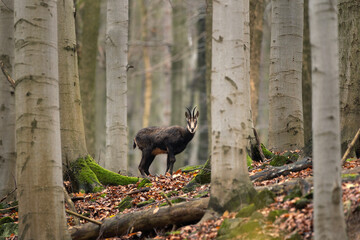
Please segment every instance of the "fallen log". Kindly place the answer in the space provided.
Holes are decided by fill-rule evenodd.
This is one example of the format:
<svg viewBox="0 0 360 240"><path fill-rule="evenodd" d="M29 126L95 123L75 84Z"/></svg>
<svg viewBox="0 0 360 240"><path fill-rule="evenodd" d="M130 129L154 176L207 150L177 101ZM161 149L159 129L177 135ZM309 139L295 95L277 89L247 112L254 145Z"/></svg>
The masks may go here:
<svg viewBox="0 0 360 240"><path fill-rule="evenodd" d="M253 181L260 181L269 180L277 177L283 175L287 175L291 173L289 172L295 172L303 170L309 167L312 167L312 159L307 157L299 161L289 164L278 167L269 166L268 168L251 176L250 175L250 180Z"/></svg>
<svg viewBox="0 0 360 240"><path fill-rule="evenodd" d="M73 240L78 240L107 238L119 236L127 234L131 232L144 231L148 231L157 228L162 228L171 225L176 225L193 223L199 221L204 214L208 205L209 198L202 198L187 202L181 203L166 207L148 209L143 211L136 212L125 214L119 214L114 217L105 219L101 226L91 223L87 223L83 225L70 228L69 231Z"/></svg>

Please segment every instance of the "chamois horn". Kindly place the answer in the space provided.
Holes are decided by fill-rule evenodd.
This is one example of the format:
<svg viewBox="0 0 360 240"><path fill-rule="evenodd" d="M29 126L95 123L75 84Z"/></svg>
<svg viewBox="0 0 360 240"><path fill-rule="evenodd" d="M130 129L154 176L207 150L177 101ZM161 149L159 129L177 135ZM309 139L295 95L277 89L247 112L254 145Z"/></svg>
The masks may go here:
<svg viewBox="0 0 360 240"><path fill-rule="evenodd" d="M192 117L196 116L195 115L195 111L197 107L196 105L193 109L192 113Z"/></svg>

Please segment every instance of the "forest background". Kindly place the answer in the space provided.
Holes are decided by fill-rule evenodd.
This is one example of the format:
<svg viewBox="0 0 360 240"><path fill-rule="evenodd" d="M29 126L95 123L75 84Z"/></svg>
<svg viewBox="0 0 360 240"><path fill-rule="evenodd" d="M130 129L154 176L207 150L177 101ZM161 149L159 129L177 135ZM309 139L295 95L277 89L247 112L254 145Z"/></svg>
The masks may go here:
<svg viewBox="0 0 360 240"><path fill-rule="evenodd" d="M209 13L212 1L129 1L129 12L117 15L129 17L128 31L121 36L128 36L127 53L126 77L127 88L120 90L123 98L120 105L111 107L108 100L114 100L108 94L113 88L106 83L106 77L109 73L111 57L116 58L107 48L114 39L106 27L111 22L121 22L111 10L105 1L81 1L76 1L75 8L66 8L65 18L59 12L59 28L58 33L59 51L60 105L60 120L55 117L51 122L62 124L53 134L58 134L61 126L62 161L64 165L88 153L102 166L115 172L137 175L136 167L140 159L140 152L131 150L133 138L139 129L149 126L185 125L184 114L186 107L198 106L200 114L198 131L190 145L183 154L178 156L176 168L180 166L202 164L209 158L210 136L215 134L210 129L210 120L215 119L210 113L211 93L220 92L224 89L211 89L211 64L217 57L211 54L211 42L222 42L222 37L214 38L211 25L214 21ZM282 16L280 1L250 1L250 59L249 66L250 78L252 124L259 133L261 141L273 151L300 150L307 145L311 147L312 126L311 104L312 94L311 84L312 71L317 73L317 66L311 70L311 58L317 55L311 52L309 33L308 1L290 9L289 21L297 31L285 33L294 37L294 41L281 42L275 35L283 33L275 28L289 19L277 19ZM4 159L15 159L14 135L6 135L14 127L13 112L6 112L13 107L14 90L6 80L12 81L10 75L15 78L17 104L24 100L24 107L17 108L17 134L25 138L17 138L18 169L31 168L33 172L25 171L19 184L23 190L32 191L24 187L42 165L41 160L27 167L28 159L23 152L50 144L39 126L42 121L31 117L39 108L34 106L34 112L27 112L31 107L26 104L43 105L43 97L33 101L37 95L45 93L56 96L58 91L50 86L39 93L40 86L28 85L29 75L23 75L28 66L24 64L34 56L21 55L28 45L21 40L25 31L15 31L15 60L13 65L12 55L7 53L13 43L5 42L12 37L2 40L2 88L2 119L9 125L2 124L2 138ZM340 97L340 121L342 154L359 128L359 82L356 63L358 55L358 20L357 3L353 1L338 1L339 34L334 32L339 41L339 82L327 85L336 87L339 83L340 96L335 90L333 97ZM108 114L125 116L125 125L122 130L122 141L109 144L107 136L111 128ZM13 161L4 161L1 176L7 180L5 193L14 188L10 182L14 173L9 170L15 165ZM121 167L109 161L111 148L117 148L117 144L125 151L126 161L120 161ZM22 9L20 2L2 2L1 11L12 15L13 9ZM69 69L74 66L75 81L68 83L61 82L65 77L63 69ZM153 165L152 173L164 173L165 160L157 159ZM72 99L67 97L66 86L80 86ZM276 85L280 78L286 79L294 76L292 86ZM15 13L15 26L17 30L30 21L18 20ZM64 49L71 54L72 63L62 59ZM359 156L359 141L349 156ZM55 110L58 99L54 98L49 109ZM78 140L66 132L80 132ZM281 69L294 61L294 69ZM59 148L49 154L60 156ZM69 6L63 1L57 8ZM67 39L68 30L75 35ZM67 119L67 126L63 125L69 115L75 118ZM76 20L66 25L73 16ZM333 37L323 38L324 43ZM34 51L43 52L44 47ZM286 49L297 49L287 53ZM73 25L73 31L66 27ZM6 33L6 23L2 29ZM56 145L61 138L56 137ZM288 105L293 99L295 104ZM41 151L45 156L49 152ZM12 64L17 71L12 71ZM277 91L283 87L284 92ZM283 100L276 99L279 95ZM282 47L286 50L278 51ZM286 126L285 130L279 127Z"/></svg>

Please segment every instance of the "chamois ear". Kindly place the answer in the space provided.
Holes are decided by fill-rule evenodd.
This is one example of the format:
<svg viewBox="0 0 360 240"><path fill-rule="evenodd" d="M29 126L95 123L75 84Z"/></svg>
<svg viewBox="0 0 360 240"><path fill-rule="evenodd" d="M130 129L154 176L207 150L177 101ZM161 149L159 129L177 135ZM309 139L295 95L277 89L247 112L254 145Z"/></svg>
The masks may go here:
<svg viewBox="0 0 360 240"><path fill-rule="evenodd" d="M189 112L185 112L185 116L187 119L190 118L189 114L187 113Z"/></svg>
<svg viewBox="0 0 360 240"><path fill-rule="evenodd" d="M197 111L194 117L197 118L199 117L199 111Z"/></svg>

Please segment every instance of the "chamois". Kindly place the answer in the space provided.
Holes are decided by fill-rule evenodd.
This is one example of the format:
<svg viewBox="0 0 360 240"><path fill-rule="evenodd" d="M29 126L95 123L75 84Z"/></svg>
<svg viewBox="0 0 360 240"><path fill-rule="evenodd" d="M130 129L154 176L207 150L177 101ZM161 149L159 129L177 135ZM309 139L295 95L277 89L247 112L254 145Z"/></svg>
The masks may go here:
<svg viewBox="0 0 360 240"><path fill-rule="evenodd" d="M142 152L142 157L138 168L142 176L150 175L149 168L153 161L156 155L161 154L167 154L167 167L166 172L170 172L171 175L173 171L173 166L176 160L175 155L179 154L185 149L187 145L192 139L194 135L197 128L197 119L199 115L198 111L195 112L196 107L194 107L192 112L187 108L185 115L187 123L187 128L179 126L161 127L149 127L141 129L136 135L134 139L133 148L135 149L137 145Z"/></svg>

